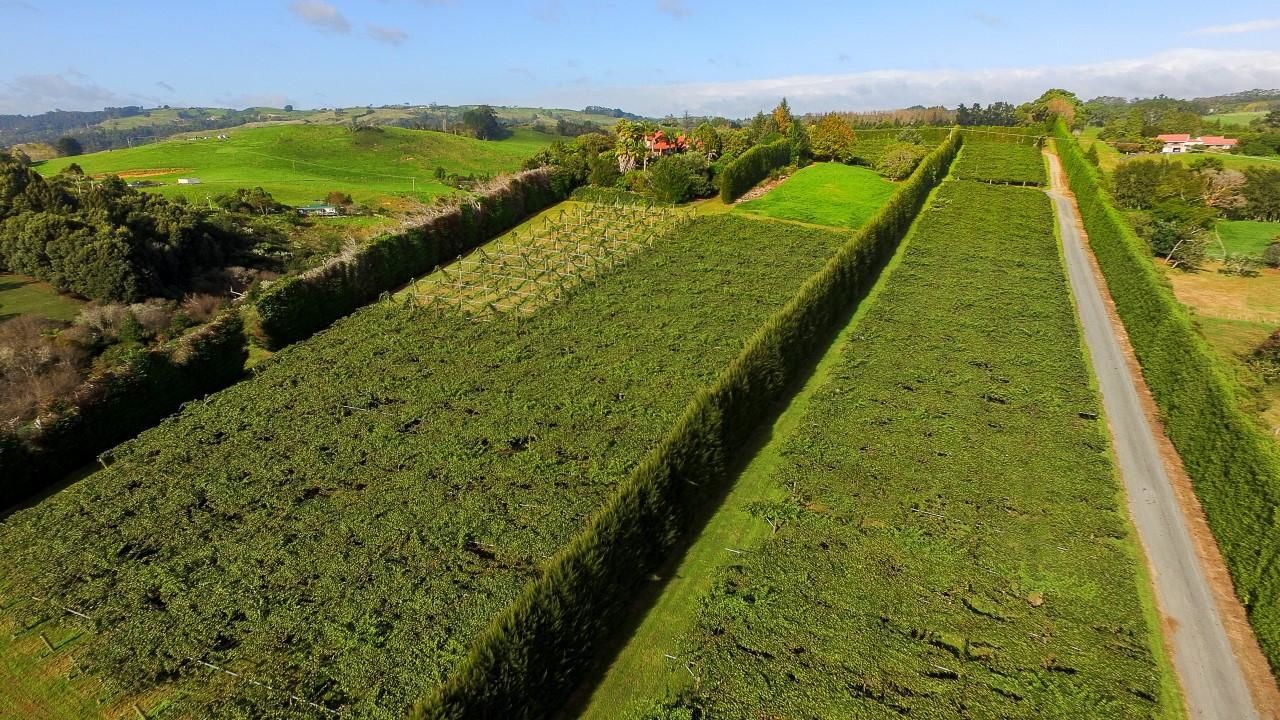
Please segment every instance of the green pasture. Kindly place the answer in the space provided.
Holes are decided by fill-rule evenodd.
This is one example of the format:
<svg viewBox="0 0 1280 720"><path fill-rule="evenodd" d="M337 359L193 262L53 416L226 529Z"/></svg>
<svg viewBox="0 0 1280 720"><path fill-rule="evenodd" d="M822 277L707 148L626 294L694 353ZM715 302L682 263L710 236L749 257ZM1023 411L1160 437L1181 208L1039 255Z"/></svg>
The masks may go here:
<svg viewBox="0 0 1280 720"><path fill-rule="evenodd" d="M1254 120L1263 117L1267 114L1265 111L1245 111L1243 112L1236 112L1216 114L1211 114L1202 116L1203 120L1217 121L1227 126L1247 126Z"/></svg>
<svg viewBox="0 0 1280 720"><path fill-rule="evenodd" d="M55 320L70 321L78 314L84 302L59 293L46 283L27 276L10 273L0 273L0 321L16 316L28 314L40 316Z"/></svg>
<svg viewBox="0 0 1280 720"><path fill-rule="evenodd" d="M1248 255L1259 256L1271 242L1280 238L1280 222L1244 221L1219 220L1216 225L1216 230L1228 254L1239 253ZM1215 243L1210 243L1210 253L1221 254L1221 248Z"/></svg>
<svg viewBox="0 0 1280 720"><path fill-rule="evenodd" d="M818 163L802 169L762 197L737 205L734 210L776 218L837 227L857 228L867 221L895 191L896 185L870 169L836 163Z"/></svg>
<svg viewBox="0 0 1280 720"><path fill-rule="evenodd" d="M494 174L518 170L523 161L558 137L521 128L502 141L481 141L448 134L388 127L354 130L338 125L280 124L202 132L198 136L171 140L138 147L51 160L38 167L43 174L54 174L74 161L89 175L121 174L125 179L163 183L153 190L170 197L182 195L195 202L243 187L261 186L282 202L294 205L320 200L332 189L350 193L357 202L375 203L394 195L423 200L457 191L434 180L437 166L458 174ZM177 185L178 178L198 177L200 185ZM220 133L230 136L228 140L215 139Z"/></svg>

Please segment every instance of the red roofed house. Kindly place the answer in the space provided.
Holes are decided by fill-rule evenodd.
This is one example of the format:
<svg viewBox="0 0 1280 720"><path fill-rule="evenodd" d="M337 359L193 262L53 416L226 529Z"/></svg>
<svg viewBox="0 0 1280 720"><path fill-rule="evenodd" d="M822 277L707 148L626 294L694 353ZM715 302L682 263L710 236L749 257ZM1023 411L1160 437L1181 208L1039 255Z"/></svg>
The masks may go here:
<svg viewBox="0 0 1280 720"><path fill-rule="evenodd" d="M1188 134L1162 134L1156 136L1156 140L1164 143L1161 153L1181 153L1201 149L1213 151L1219 151L1228 150L1236 146L1239 140L1217 136L1206 136L1193 138Z"/></svg>
<svg viewBox="0 0 1280 720"><path fill-rule="evenodd" d="M673 138L668 137L662 130L657 130L653 134L645 136L645 145L652 155L663 156L683 152L687 149L687 139L685 135L681 134Z"/></svg>
<svg viewBox="0 0 1280 720"><path fill-rule="evenodd" d="M1222 136L1202 136L1198 141L1208 150L1229 150L1235 147L1238 143L1237 139L1221 137Z"/></svg>

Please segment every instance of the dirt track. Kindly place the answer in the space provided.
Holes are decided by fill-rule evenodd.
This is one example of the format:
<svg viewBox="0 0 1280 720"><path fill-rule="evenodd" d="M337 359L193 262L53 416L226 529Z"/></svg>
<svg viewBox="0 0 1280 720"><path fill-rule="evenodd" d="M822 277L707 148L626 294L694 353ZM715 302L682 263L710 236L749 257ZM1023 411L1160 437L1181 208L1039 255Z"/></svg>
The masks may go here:
<svg viewBox="0 0 1280 720"><path fill-rule="evenodd" d="M1052 198L1058 218L1070 283L1092 362L1098 380L1131 517L1148 560L1166 640L1191 719L1244 720L1275 717L1275 685L1248 626L1186 478L1154 415L1154 407L1127 344L1127 336L1113 313L1086 248L1077 209L1068 191L1056 156L1049 154Z"/></svg>

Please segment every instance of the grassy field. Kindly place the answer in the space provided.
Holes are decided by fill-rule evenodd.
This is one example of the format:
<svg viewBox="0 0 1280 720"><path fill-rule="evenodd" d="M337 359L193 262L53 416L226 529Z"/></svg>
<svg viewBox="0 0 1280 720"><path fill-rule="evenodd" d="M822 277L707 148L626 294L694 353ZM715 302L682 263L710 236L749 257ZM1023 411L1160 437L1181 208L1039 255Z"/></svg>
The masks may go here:
<svg viewBox="0 0 1280 720"><path fill-rule="evenodd" d="M1179 301L1193 311L1200 331L1209 344L1228 364L1245 385L1255 394L1255 409L1262 420L1280 439L1280 386L1264 384L1258 374L1243 361L1269 334L1280 327L1280 270L1263 268L1257 277L1230 276L1217 273L1217 263L1209 263L1202 271L1191 273L1175 270L1165 272Z"/></svg>
<svg viewBox="0 0 1280 720"><path fill-rule="evenodd" d="M1056 244L1050 202L1037 191L950 180L923 216L888 284L852 334L829 381L813 395L797 432L787 439L772 481L787 497L753 506L754 523L772 525L763 544L743 548L703 600L700 618L675 655L696 680L676 705L700 709L704 717L1176 717L1177 693L1152 651L1157 629L1144 605L1134 548L1107 450L1105 424L1081 416L1098 410ZM673 702L662 695L648 698L654 705Z"/></svg>
<svg viewBox="0 0 1280 720"><path fill-rule="evenodd" d="M1105 172L1110 173L1124 156L1108 144L1098 139L1098 135L1102 128L1094 127L1086 127L1078 138L1082 149L1086 151L1091 147L1095 147L1099 156L1099 166Z"/></svg>
<svg viewBox="0 0 1280 720"><path fill-rule="evenodd" d="M1241 253L1259 257L1271 242L1280 238L1280 222L1242 221L1219 220L1216 226L1217 233L1226 249L1226 253ZM1209 252L1221 255L1221 250L1216 243L1210 243Z"/></svg>
<svg viewBox="0 0 1280 720"><path fill-rule="evenodd" d="M1247 126L1254 120L1263 117L1267 114L1265 111L1247 111L1205 115L1201 117L1206 120L1217 121L1228 126Z"/></svg>
<svg viewBox="0 0 1280 720"><path fill-rule="evenodd" d="M48 597L94 618L75 660L122 696L139 695L169 678L178 716L308 715L286 696L197 665L207 661L354 717L401 717L411 700L446 676L493 613L504 607L667 429L694 393L737 354L745 338L827 258L845 234L724 215L700 219L611 275L528 318L477 323L380 302L261 363L254 378L215 395L115 450L111 467L9 518L0 529L0 572L8 598ZM11 610L22 628L56 617L67 627L87 629L87 623L50 605L28 601ZM22 685L0 693L35 694Z"/></svg>
<svg viewBox="0 0 1280 720"><path fill-rule="evenodd" d="M207 196L260 185L280 201L295 205L323 199L331 189L350 193L357 202L380 203L390 196L403 196L422 200L456 191L434 180L435 168L442 166L451 174L495 174L519 169L521 162L558 138L529 130L518 130L506 140L486 142L443 133L389 128L362 129L354 132L342 126L285 124L205 132L210 139L174 139L141 147L55 159L38 166L41 173L53 174L75 161L89 175L118 174L129 180L147 180L164 184L152 190L170 197L181 195L195 202L204 202ZM190 186L176 185L179 177L196 177L202 184ZM217 134L229 134L229 140L216 140Z"/></svg>
<svg viewBox="0 0 1280 720"><path fill-rule="evenodd" d="M20 315L28 314L40 316L55 320L71 321L86 303L57 292L48 284L27 276L10 273L0 273L0 321Z"/></svg>
<svg viewBox="0 0 1280 720"><path fill-rule="evenodd" d="M802 169L762 197L734 206L737 211L809 223L854 229L866 222L894 192L896 186L872 170L835 163L818 163Z"/></svg>

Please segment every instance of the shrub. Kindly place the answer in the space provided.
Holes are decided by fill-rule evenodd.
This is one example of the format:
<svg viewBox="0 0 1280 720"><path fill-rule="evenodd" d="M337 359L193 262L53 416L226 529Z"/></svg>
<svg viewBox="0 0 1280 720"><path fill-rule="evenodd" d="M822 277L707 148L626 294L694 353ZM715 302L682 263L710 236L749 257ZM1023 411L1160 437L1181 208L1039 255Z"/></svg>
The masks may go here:
<svg viewBox="0 0 1280 720"><path fill-rule="evenodd" d="M928 153L928 149L916 144L896 141L886 146L876 167L877 171L889 178L896 180L902 179L911 174L924 156Z"/></svg>
<svg viewBox="0 0 1280 720"><path fill-rule="evenodd" d="M1265 265L1272 268L1280 268L1280 237L1273 240L1264 250L1262 254L1262 260Z"/></svg>
<svg viewBox="0 0 1280 720"><path fill-rule="evenodd" d="M693 198L709 195L712 190L708 175L709 171L707 162L702 155L695 153L685 153L661 158L649 167L649 183L652 194L659 202L680 203Z"/></svg>
<svg viewBox="0 0 1280 720"><path fill-rule="evenodd" d="M758 145L751 148L724 167L719 177L721 197L726 203L732 202L768 176L769 171L775 168L786 166L791 160L791 144L784 139L765 145Z"/></svg>

